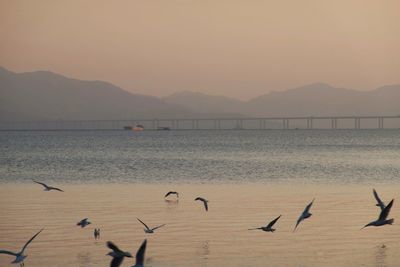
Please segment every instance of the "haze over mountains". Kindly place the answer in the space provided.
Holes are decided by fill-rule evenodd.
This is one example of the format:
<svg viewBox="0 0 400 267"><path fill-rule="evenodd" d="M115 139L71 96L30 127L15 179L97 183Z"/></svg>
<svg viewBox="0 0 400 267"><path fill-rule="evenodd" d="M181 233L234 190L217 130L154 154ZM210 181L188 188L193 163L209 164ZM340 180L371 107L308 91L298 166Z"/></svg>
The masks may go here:
<svg viewBox="0 0 400 267"><path fill-rule="evenodd" d="M223 96L216 96L187 91L179 92L163 98L130 93L110 83L101 81L85 81L68 78L61 75L46 71L41 71L25 73L15 73L0 67L0 120L5 121L30 120L79 120L102 119L165 118L223 117L244 116L309 116L342 115L400 115L400 85L384 86L371 91L362 91L340 88L335 88L325 83L317 83L280 92L273 92L245 101Z"/></svg>

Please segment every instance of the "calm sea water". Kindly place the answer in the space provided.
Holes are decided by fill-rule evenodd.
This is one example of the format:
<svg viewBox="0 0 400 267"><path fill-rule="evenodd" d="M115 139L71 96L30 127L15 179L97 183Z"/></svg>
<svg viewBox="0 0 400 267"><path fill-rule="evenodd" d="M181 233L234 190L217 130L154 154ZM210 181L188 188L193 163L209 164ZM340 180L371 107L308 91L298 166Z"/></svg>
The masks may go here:
<svg viewBox="0 0 400 267"><path fill-rule="evenodd" d="M143 239L147 237L146 267L231 266L346 267L355 266L378 267L400 267L400 230L396 220L400 218L400 210L397 205L400 188L400 130L274 131L193 131L135 132L121 131L97 132L0 132L0 248L18 251L29 238L41 228L46 228L27 248L25 267L86 267L109 266L110 260L105 242L111 239L125 250L135 253ZM396 199L389 217L396 218L395 225L359 230L367 223L377 218L379 210L372 195L372 187L376 188L385 202ZM301 223L296 233L292 232L295 222L304 208L314 198L312 217ZM279 215L283 215L276 225L277 231L273 233L246 230L267 223ZM61 187L65 192L44 192L41 186L33 183L32 178ZM140 218L151 226L167 224L152 235L145 234L136 218ZM180 191L180 201L165 201L164 194L170 190ZM193 199L201 195L209 200L209 211L205 212L204 207ZM0 266L11 266L12 256L0 254ZM83 229L76 226L77 222L86 216L93 224ZM93 237L93 228L101 228L101 239L96 242ZM125 260L122 266L133 266L133 260Z"/></svg>
<svg viewBox="0 0 400 267"><path fill-rule="evenodd" d="M0 132L0 182L29 182L33 179L52 181L58 183L94 183L103 182L146 183L264 183L278 182L331 183L391 183L400 181L400 130L290 130L248 131L229 130L225 131L146 131L142 132L120 131L96 131Z"/></svg>

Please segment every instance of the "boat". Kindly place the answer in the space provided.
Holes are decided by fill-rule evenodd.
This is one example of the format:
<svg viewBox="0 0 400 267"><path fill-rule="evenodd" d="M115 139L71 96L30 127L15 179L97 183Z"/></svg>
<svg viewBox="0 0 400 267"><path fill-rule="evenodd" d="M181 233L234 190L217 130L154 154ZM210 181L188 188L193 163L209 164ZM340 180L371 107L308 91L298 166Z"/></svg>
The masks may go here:
<svg viewBox="0 0 400 267"><path fill-rule="evenodd" d="M170 127L157 127L157 130L170 130Z"/></svg>
<svg viewBox="0 0 400 267"><path fill-rule="evenodd" d="M139 124L137 125L133 128L133 131L143 131L144 130L144 126Z"/></svg>

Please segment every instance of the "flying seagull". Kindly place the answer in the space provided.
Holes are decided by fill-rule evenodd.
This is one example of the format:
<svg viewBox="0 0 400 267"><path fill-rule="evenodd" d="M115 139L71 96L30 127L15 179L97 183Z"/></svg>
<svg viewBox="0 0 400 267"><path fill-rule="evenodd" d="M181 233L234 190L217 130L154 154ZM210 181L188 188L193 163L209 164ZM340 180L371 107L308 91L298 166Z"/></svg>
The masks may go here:
<svg viewBox="0 0 400 267"><path fill-rule="evenodd" d="M34 182L43 186L44 187L44 191L49 191L54 190L62 192L64 192L64 191L58 188L49 186L44 183L36 181L34 181Z"/></svg>
<svg viewBox="0 0 400 267"><path fill-rule="evenodd" d="M301 215L300 216L297 221L294 229L293 232L295 232L296 228L297 228L301 221L303 221L303 220L308 218L311 217L312 214L309 212L312 205L315 199L313 199L305 208Z"/></svg>
<svg viewBox="0 0 400 267"><path fill-rule="evenodd" d="M154 233L154 229L155 230L164 226L166 225L164 224L163 224L153 228L149 228L145 223L138 218L136 219L145 226L144 232L147 233Z"/></svg>
<svg viewBox="0 0 400 267"><path fill-rule="evenodd" d="M205 200L207 199L200 197L198 197L194 200L197 201L202 201L204 205L206 211L208 211L208 200Z"/></svg>
<svg viewBox="0 0 400 267"><path fill-rule="evenodd" d="M281 215L279 216L272 221L266 226L261 227L257 228L247 229L250 230L262 230L268 232L273 232L277 229L272 228L273 225L278 221L281 216Z"/></svg>
<svg viewBox="0 0 400 267"><path fill-rule="evenodd" d="M81 226L81 228L83 228L92 223L89 221L88 222L88 218L84 218L86 219L83 219L77 223L77 226Z"/></svg>
<svg viewBox="0 0 400 267"><path fill-rule="evenodd" d="M165 196L165 198L172 194L175 194L178 199L179 197L179 193L175 191L169 191Z"/></svg>
<svg viewBox="0 0 400 267"><path fill-rule="evenodd" d="M389 213L394 201L394 199L392 199L388 205L382 210L381 211L378 219L369 223L362 228L364 228L370 226L380 226L384 225L389 224L391 225L394 221L394 219L391 219L387 220Z"/></svg>
<svg viewBox="0 0 400 267"><path fill-rule="evenodd" d="M136 254L136 262L134 266L131 267L144 267L145 253L147 242L146 238L142 243Z"/></svg>
<svg viewBox="0 0 400 267"><path fill-rule="evenodd" d="M6 254L11 255L16 257L16 259L12 262L10 263L20 263L20 266L24 266L24 259L28 256L23 254L26 248L35 238L43 229L42 229L34 235L30 240L25 243L27 244L25 244L20 252L13 252L5 250L0 250L0 254Z"/></svg>
<svg viewBox="0 0 400 267"><path fill-rule="evenodd" d="M378 206L382 209L380 210L384 210L385 209L385 205L383 201L382 202L378 195L375 189L373 189L373 193L375 198L377 202L376 206Z"/></svg>
<svg viewBox="0 0 400 267"><path fill-rule="evenodd" d="M113 242L109 241L107 243L107 247L114 251L108 253L107 255L111 256L113 258L110 264L110 267L118 267L121 265L124 258L125 257L127 257L132 258L132 257L131 253L120 250Z"/></svg>

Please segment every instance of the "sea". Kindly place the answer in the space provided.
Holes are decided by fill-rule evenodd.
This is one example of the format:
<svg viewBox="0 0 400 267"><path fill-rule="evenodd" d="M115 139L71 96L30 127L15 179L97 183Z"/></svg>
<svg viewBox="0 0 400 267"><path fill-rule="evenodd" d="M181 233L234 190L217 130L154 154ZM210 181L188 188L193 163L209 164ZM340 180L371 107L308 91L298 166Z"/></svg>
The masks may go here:
<svg viewBox="0 0 400 267"><path fill-rule="evenodd" d="M0 131L0 249L18 251L40 229L44 229L26 249L25 267L39 267L52 266L73 267L109 266L111 259L105 242L112 241L122 249L134 255L144 239L148 240L145 266L291 266L296 267L339 266L400 266L400 228L397 222L400 212L397 202L400 190L400 129L352 130L188 130L154 131ZM380 210L372 193L374 187L386 204L395 199L390 215L395 221L393 225L362 228L366 224L378 218ZM312 216L302 222L294 233L294 226L303 209L313 200ZM280 215L281 217L274 226L275 233L247 229L263 226ZM146 234L137 218L154 227L163 224L154 234ZM0 266L13 266L14 257L0 253ZM65 192L47 191L34 180L61 188ZM82 229L75 224L84 217L93 223ZM205 210L201 202L193 200L199 196L208 199L209 211ZM134 257L125 259L121 266L133 266L135 261ZM95 228L101 228L101 239L95 240L92 233ZM170 190L179 192L179 198L163 196Z"/></svg>

